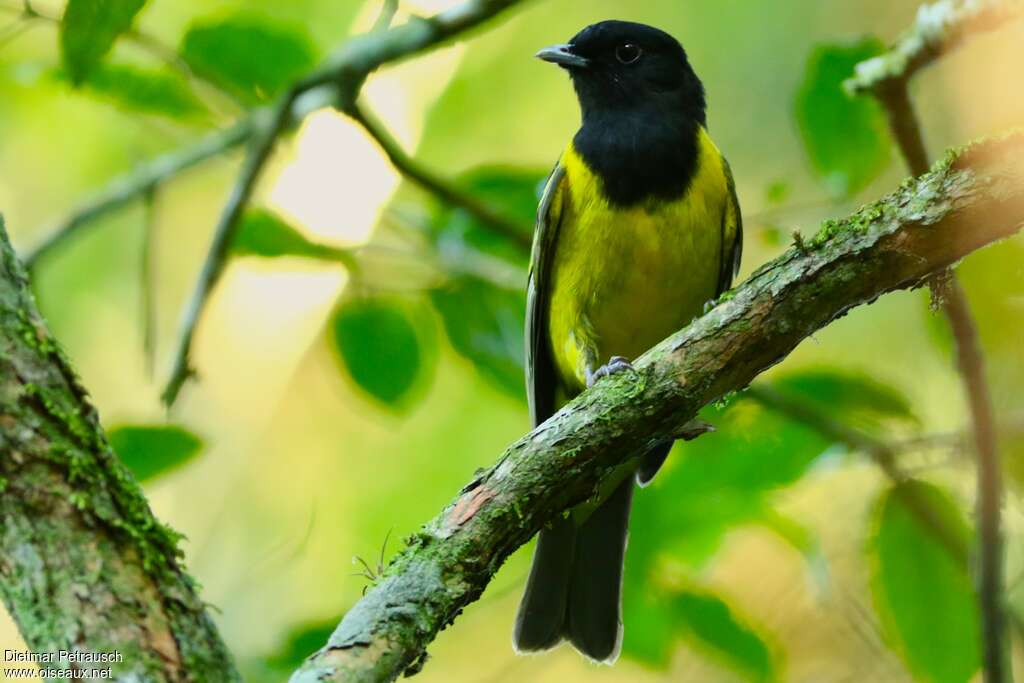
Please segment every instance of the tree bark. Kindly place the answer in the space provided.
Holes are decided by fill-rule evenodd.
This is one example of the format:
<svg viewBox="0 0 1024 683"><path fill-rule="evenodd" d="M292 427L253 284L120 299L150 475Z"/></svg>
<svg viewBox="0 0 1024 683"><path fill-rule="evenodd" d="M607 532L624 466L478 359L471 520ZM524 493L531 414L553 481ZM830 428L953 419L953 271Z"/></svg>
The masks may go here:
<svg viewBox="0 0 1024 683"><path fill-rule="evenodd" d="M471 481L439 515L414 534L365 596L345 616L323 649L312 655L292 677L292 682L332 681L363 682L391 680L422 667L429 642L479 596L504 560L557 514L594 496L623 459L667 438L680 436L701 407L745 386L760 373L784 359L803 339L858 306L891 291L915 287L976 249L1017 232L1024 224L1024 170L1018 160L1024 145L1022 133L952 152L930 172L844 220L827 222L813 239L800 240L781 257L757 270L745 283L723 297L712 311L652 349L635 363L636 371L605 379L509 447L494 465Z"/></svg>
<svg viewBox="0 0 1024 683"><path fill-rule="evenodd" d="M24 271L12 249L0 217L0 519L0 595L30 648L37 653L73 652L118 655L108 664L41 662L40 667L54 669L111 667L113 681L208 681L220 683L239 680L230 656L192 582L180 564L179 535L155 519L137 482L110 449L96 413L60 347L50 335L33 301Z"/></svg>

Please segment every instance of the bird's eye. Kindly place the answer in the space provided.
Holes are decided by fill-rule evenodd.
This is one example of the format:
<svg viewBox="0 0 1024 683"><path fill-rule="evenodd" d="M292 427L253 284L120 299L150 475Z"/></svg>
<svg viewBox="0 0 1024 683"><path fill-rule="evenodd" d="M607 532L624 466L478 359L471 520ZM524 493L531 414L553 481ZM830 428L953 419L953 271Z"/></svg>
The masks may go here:
<svg viewBox="0 0 1024 683"><path fill-rule="evenodd" d="M640 59L642 52L641 48L637 45L632 43L624 43L616 48L615 54L618 61L623 64L632 64Z"/></svg>

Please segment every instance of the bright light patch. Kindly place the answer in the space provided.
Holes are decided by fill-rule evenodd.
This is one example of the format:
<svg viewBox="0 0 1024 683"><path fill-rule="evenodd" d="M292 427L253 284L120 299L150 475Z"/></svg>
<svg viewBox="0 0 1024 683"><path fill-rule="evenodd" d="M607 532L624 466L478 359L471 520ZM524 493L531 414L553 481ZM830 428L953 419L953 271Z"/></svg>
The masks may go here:
<svg viewBox="0 0 1024 683"><path fill-rule="evenodd" d="M195 362L214 401L235 413L234 419L258 421L268 419L275 403L311 343L320 334L325 320L348 279L342 268L289 259L242 259L235 261L219 285L205 315L198 335ZM366 244L402 180L378 146L358 125L336 110L322 109L306 117L288 146L283 144L267 177L266 191L257 203L276 211L312 239L350 247ZM457 46L440 49L374 74L365 85L360 99L382 122L408 153L414 156L430 105L441 95L455 73L464 50ZM427 16L460 4L455 0L403 1L395 24L406 22L409 12ZM380 2L369 2L355 25L365 31L380 11Z"/></svg>
<svg viewBox="0 0 1024 683"><path fill-rule="evenodd" d="M268 203L283 215L300 224L317 237L351 246L364 244L369 241L382 209L398 186L399 176L376 146L359 127L342 114L325 108L310 115L302 125L296 137L292 158L282 170L268 195Z"/></svg>
<svg viewBox="0 0 1024 683"><path fill-rule="evenodd" d="M238 259L231 264L229 272L215 291L200 328L195 363L200 370L204 388L220 409L230 413L233 420L259 422L268 418L313 338L319 334L324 318L347 279L345 272L338 267L312 266L302 259Z"/></svg>

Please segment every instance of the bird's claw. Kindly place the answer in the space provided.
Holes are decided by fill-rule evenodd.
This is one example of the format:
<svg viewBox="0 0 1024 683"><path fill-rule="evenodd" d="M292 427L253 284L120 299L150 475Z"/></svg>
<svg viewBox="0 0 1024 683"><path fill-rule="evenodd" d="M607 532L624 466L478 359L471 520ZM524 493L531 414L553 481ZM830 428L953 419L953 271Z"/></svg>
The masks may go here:
<svg viewBox="0 0 1024 683"><path fill-rule="evenodd" d="M587 384L588 388L594 385L599 379L626 371L635 371L635 369L627 358L619 356L614 356L609 359L609 362L588 375L587 380Z"/></svg>

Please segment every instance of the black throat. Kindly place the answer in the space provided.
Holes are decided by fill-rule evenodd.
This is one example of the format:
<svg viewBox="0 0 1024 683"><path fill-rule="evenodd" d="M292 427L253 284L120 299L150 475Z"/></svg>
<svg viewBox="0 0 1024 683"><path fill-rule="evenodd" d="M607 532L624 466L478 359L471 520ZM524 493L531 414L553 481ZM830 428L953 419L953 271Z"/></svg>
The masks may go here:
<svg viewBox="0 0 1024 683"><path fill-rule="evenodd" d="M582 126L574 138L574 148L588 166L603 182L605 194L613 205L626 208L654 200L670 201L681 198L689 188L695 174L698 161L698 136L703 117L681 115L677 112L668 113L652 108L616 109L585 113Z"/></svg>

